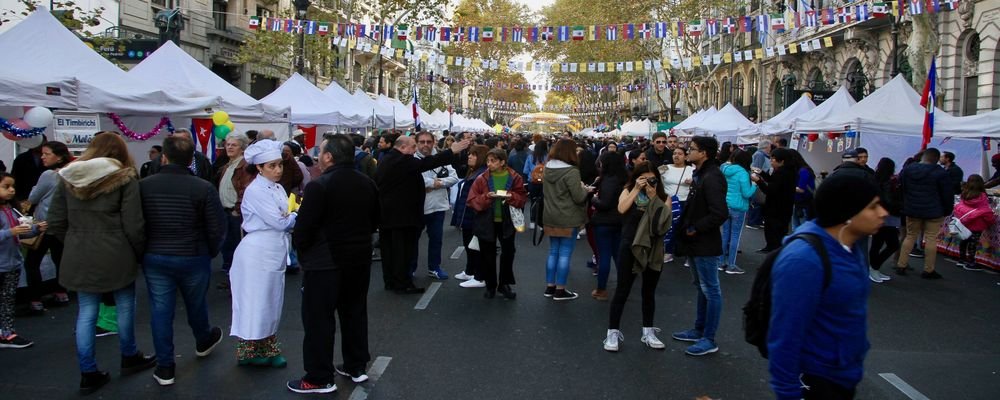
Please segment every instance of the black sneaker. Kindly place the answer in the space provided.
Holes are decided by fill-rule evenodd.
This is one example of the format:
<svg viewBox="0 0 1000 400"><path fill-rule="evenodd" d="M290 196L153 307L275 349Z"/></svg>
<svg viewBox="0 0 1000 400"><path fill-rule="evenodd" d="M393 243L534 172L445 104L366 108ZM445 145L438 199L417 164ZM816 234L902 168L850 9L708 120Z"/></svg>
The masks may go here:
<svg viewBox="0 0 1000 400"><path fill-rule="evenodd" d="M297 393L306 394L327 393L331 393L337 391L336 385L332 383L322 384L313 384L303 380L294 380L286 382L286 387L291 391Z"/></svg>
<svg viewBox="0 0 1000 400"><path fill-rule="evenodd" d="M943 276L939 274L939 273L935 271L927 272L926 271L921 273L921 278L934 280L943 278Z"/></svg>
<svg viewBox="0 0 1000 400"><path fill-rule="evenodd" d="M154 367L156 364L156 360L154 355L144 355L140 350L132 356L122 357L121 364L121 375L123 376L133 374Z"/></svg>
<svg viewBox="0 0 1000 400"><path fill-rule="evenodd" d="M974 263L966 263L962 265L962 268L969 271L982 271L984 268L980 266L973 262Z"/></svg>
<svg viewBox="0 0 1000 400"><path fill-rule="evenodd" d="M5 338L0 338L0 348L10 348L17 349L26 348L32 346L33 342L17 335L13 334Z"/></svg>
<svg viewBox="0 0 1000 400"><path fill-rule="evenodd" d="M924 258L924 251L919 249L914 249L910 251L909 256L915 258Z"/></svg>
<svg viewBox="0 0 1000 400"><path fill-rule="evenodd" d="M117 331L111 331L97 326L96 331L96 337L103 337L108 336L117 335Z"/></svg>
<svg viewBox="0 0 1000 400"><path fill-rule="evenodd" d="M552 298L556 291L556 288L553 286L547 286L543 294L544 297Z"/></svg>
<svg viewBox="0 0 1000 400"><path fill-rule="evenodd" d="M370 377L363 371L347 372L345 367L342 363L335 366L335 370L337 374L347 377L351 378L352 382L357 383L361 383L367 381Z"/></svg>
<svg viewBox="0 0 1000 400"><path fill-rule="evenodd" d="M157 366L154 372L153 377L160 386L166 386L173 385L175 381L175 367L173 366L165 367Z"/></svg>
<svg viewBox="0 0 1000 400"><path fill-rule="evenodd" d="M558 301L572 300L577 298L578 294L565 289L558 289L553 296L553 300Z"/></svg>
<svg viewBox="0 0 1000 400"><path fill-rule="evenodd" d="M93 372L81 373L81 381L79 391L80 395L88 395L98 390L110 381L110 376L108 372L100 371Z"/></svg>
<svg viewBox="0 0 1000 400"><path fill-rule="evenodd" d="M210 331L211 333L210 340L206 343L196 346L196 355L199 357L205 357L211 354L215 347L222 341L223 337L221 328L217 327L213 327Z"/></svg>

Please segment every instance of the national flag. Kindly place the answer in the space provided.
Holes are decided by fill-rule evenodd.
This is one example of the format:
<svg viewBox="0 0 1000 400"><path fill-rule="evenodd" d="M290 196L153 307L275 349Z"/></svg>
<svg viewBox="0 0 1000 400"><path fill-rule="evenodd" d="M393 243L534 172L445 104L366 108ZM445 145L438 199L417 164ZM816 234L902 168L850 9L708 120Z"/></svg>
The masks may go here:
<svg viewBox="0 0 1000 400"><path fill-rule="evenodd" d="M323 22L318 24L317 30L319 35L323 36L327 35L330 31L330 24L328 23Z"/></svg>
<svg viewBox="0 0 1000 400"><path fill-rule="evenodd" d="M275 31L282 31L284 26L284 21L280 19L272 18L268 18L267 23L265 27L266 30Z"/></svg>
<svg viewBox="0 0 1000 400"><path fill-rule="evenodd" d="M623 25L623 38L626 40L631 40L635 39L635 25L633 24L625 24L627 25Z"/></svg>
<svg viewBox="0 0 1000 400"><path fill-rule="evenodd" d="M871 11L875 18L883 17L890 13L889 6L885 3L877 2L872 5L872 9Z"/></svg>
<svg viewBox="0 0 1000 400"><path fill-rule="evenodd" d="M850 22L850 18L851 14L847 7L842 7L837 9L837 21L840 23L846 23Z"/></svg>
<svg viewBox="0 0 1000 400"><path fill-rule="evenodd" d="M781 14L770 14L771 22L771 29L777 32L783 32L785 29L785 20Z"/></svg>
<svg viewBox="0 0 1000 400"><path fill-rule="evenodd" d="M556 28L557 36L558 41L569 41L570 39L570 27L568 26L558 26L560 27Z"/></svg>
<svg viewBox="0 0 1000 400"><path fill-rule="evenodd" d="M641 23L640 26L638 30L638 37L641 39L647 39L651 37L652 30L650 24L646 23Z"/></svg>
<svg viewBox="0 0 1000 400"><path fill-rule="evenodd" d="M260 17L258 16L251 16L249 20L249 29L254 30L255 30L259 29L260 23Z"/></svg>
<svg viewBox="0 0 1000 400"><path fill-rule="evenodd" d="M835 11L831 8L827 8L822 11L821 25L830 25L834 24L835 20Z"/></svg>
<svg viewBox="0 0 1000 400"><path fill-rule="evenodd" d="M511 30L511 41L516 42L522 42L523 40L523 28L521 27L513 27Z"/></svg>
<svg viewBox="0 0 1000 400"><path fill-rule="evenodd" d="M403 41L408 40L409 34L409 28L407 24L401 24L397 26L396 33L396 40Z"/></svg>
<svg viewBox="0 0 1000 400"><path fill-rule="evenodd" d="M924 87L920 103L925 109L921 150L925 150L927 146L932 140L934 128L934 112L936 100L936 58L932 58L932 61Z"/></svg>
<svg viewBox="0 0 1000 400"><path fill-rule="evenodd" d="M740 33L747 33L752 32L753 28L753 21L752 17L747 16L740 17Z"/></svg>
<svg viewBox="0 0 1000 400"><path fill-rule="evenodd" d="M808 27L813 27L817 25L818 24L818 20L816 12L812 10L805 12L805 23L804 25Z"/></svg>
<svg viewBox="0 0 1000 400"><path fill-rule="evenodd" d="M957 5L959 0L941 0L941 3L946 4L948 10L953 10L957 9Z"/></svg>
<svg viewBox="0 0 1000 400"><path fill-rule="evenodd" d="M784 16L786 30L793 30L801 26L800 17L800 13L793 10L790 7L786 9Z"/></svg>
<svg viewBox="0 0 1000 400"><path fill-rule="evenodd" d="M605 39L611 41L619 40L618 39L618 26L616 25L609 25L605 27Z"/></svg>
<svg viewBox="0 0 1000 400"><path fill-rule="evenodd" d="M550 26L541 28L540 37L539 35L539 40L550 41L554 39L555 39L555 30L553 27Z"/></svg>
<svg viewBox="0 0 1000 400"><path fill-rule="evenodd" d="M923 0L910 0L909 8L910 7L909 11L911 15L918 15L922 14L924 9ZM899 1L905 1L901 0Z"/></svg>
<svg viewBox="0 0 1000 400"><path fill-rule="evenodd" d="M700 20L695 20L688 23L687 31L690 36L694 37L698 37L702 34L703 26Z"/></svg>
<svg viewBox="0 0 1000 400"><path fill-rule="evenodd" d="M421 129L421 122L419 116L418 110L419 106L417 89L417 85L413 85L413 95L411 107L412 111L412 115L414 122L415 131L420 133Z"/></svg>
<svg viewBox="0 0 1000 400"><path fill-rule="evenodd" d="M906 7L904 2L909 0L896 0L891 2L891 11L893 15L898 16L903 15Z"/></svg>
<svg viewBox="0 0 1000 400"><path fill-rule="evenodd" d="M539 33L539 27L535 26L528 29L527 41L530 42L535 42L539 41L540 36Z"/></svg>
<svg viewBox="0 0 1000 400"><path fill-rule="evenodd" d="M654 37L659 38L665 38L667 35L667 22L656 22L654 25Z"/></svg>
<svg viewBox="0 0 1000 400"><path fill-rule="evenodd" d="M316 33L317 25L316 21L305 21L304 28L305 34L310 35L312 35Z"/></svg>
<svg viewBox="0 0 1000 400"><path fill-rule="evenodd" d="M717 19L712 18L714 19L708 19L706 22L706 29L708 36L714 36L718 34L718 23Z"/></svg>
<svg viewBox="0 0 1000 400"><path fill-rule="evenodd" d="M296 33L302 33L304 28L304 25L306 21L299 20L295 20L293 24L290 19L286 24L292 24L292 31Z"/></svg>
<svg viewBox="0 0 1000 400"><path fill-rule="evenodd" d="M855 20L860 22L862 21L866 21L871 18L869 11L869 6L866 4L863 4L855 6Z"/></svg>
<svg viewBox="0 0 1000 400"><path fill-rule="evenodd" d="M484 42L492 42L494 39L494 28L492 27L483 27L482 30L482 36L481 41Z"/></svg>
<svg viewBox="0 0 1000 400"><path fill-rule="evenodd" d="M598 25L590 25L588 26L587 39L589 41L594 41L599 40L600 36L601 27Z"/></svg>
<svg viewBox="0 0 1000 400"><path fill-rule="evenodd" d="M729 34L733 34L736 30L736 23L732 17L726 17L723 23L723 32Z"/></svg>
<svg viewBox="0 0 1000 400"><path fill-rule="evenodd" d="M450 27L442 27L439 29L440 35L440 41L442 42L446 42L450 41L452 28Z"/></svg>
<svg viewBox="0 0 1000 400"><path fill-rule="evenodd" d="M364 24L356 24L355 27L356 32L356 36L360 37L364 37L367 36L366 33L367 26Z"/></svg>
<svg viewBox="0 0 1000 400"><path fill-rule="evenodd" d="M941 8L939 0L927 0L927 8L928 12L940 12Z"/></svg>
<svg viewBox="0 0 1000 400"><path fill-rule="evenodd" d="M452 36L451 41L454 42L460 42L464 40L465 38L465 28L463 27L452 27L452 32L451 30Z"/></svg>
<svg viewBox="0 0 1000 400"><path fill-rule="evenodd" d="M759 42L762 44L764 43L768 34L769 26L769 15L765 14L757 15L757 26Z"/></svg>
<svg viewBox="0 0 1000 400"><path fill-rule="evenodd" d="M577 25L572 27L571 36L572 40L583 40L585 39L586 31L585 27L581 25Z"/></svg>
<svg viewBox="0 0 1000 400"><path fill-rule="evenodd" d="M479 40L479 36L480 28L475 26L467 28L467 30L466 41L473 42L478 42Z"/></svg>
<svg viewBox="0 0 1000 400"><path fill-rule="evenodd" d="M672 31L676 38L677 37L681 37L685 35L686 33L686 23L682 21L678 21L675 25L672 26Z"/></svg>

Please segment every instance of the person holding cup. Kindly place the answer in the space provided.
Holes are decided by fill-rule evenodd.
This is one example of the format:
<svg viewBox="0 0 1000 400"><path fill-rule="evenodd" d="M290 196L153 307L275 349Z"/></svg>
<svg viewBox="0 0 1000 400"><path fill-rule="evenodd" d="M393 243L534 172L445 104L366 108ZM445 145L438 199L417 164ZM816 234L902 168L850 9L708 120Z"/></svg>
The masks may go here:
<svg viewBox="0 0 1000 400"><path fill-rule="evenodd" d="M0 172L0 229L0 252L3 256L0 260L0 348L25 348L33 345L33 342L16 334L13 326L16 292L23 260L20 250L19 241L20 237L37 235L46 230L47 224L43 222L37 225L33 225L33 220L31 216L17 218L15 195L16 191L13 176L5 172Z"/></svg>
<svg viewBox="0 0 1000 400"><path fill-rule="evenodd" d="M513 269L515 235L517 231L511 216L511 208L522 209L528 198L521 175L517 173L506 164L507 154L501 149L494 148L487 152L486 161L488 172L480 175L474 182L468 197L467 206L476 212L475 236L479 243L481 262L475 278L485 281L486 289L484 297L493 299L498 291L505 299L514 299L516 295L510 286L515 284ZM497 278L496 243L499 239L501 248L499 281Z"/></svg>

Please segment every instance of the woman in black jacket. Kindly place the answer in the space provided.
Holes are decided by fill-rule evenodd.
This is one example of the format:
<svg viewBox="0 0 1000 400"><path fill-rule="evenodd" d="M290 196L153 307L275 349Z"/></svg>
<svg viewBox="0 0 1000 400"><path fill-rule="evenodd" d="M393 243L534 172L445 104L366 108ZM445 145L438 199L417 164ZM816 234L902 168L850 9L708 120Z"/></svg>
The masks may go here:
<svg viewBox="0 0 1000 400"><path fill-rule="evenodd" d="M797 183L798 172L800 168L796 161L795 150L781 148L773 150L770 157L772 170L770 174L762 175L756 172L751 175L751 179L758 184L759 189L763 191L766 197L762 211L765 221L765 247L757 251L764 254L780 247L782 238L786 235L793 213L795 190Z"/></svg>
<svg viewBox="0 0 1000 400"><path fill-rule="evenodd" d="M602 301L609 300L606 288L612 260L619 266L619 249L621 241L622 217L617 208L618 198L624 187L627 177L624 156L618 152L607 151L599 159L600 174L596 185L598 189L597 195L593 197L592 203L595 209L595 214L590 219L597 245L598 262L597 287L591 294L595 299Z"/></svg>

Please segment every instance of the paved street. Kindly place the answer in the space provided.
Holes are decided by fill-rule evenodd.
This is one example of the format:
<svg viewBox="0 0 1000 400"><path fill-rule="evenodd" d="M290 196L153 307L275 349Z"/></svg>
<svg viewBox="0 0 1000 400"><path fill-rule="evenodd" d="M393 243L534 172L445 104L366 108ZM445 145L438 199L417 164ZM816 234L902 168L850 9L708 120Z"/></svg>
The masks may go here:
<svg viewBox="0 0 1000 400"><path fill-rule="evenodd" d="M619 354L606 353L601 346L607 325L609 304L589 298L595 280L584 266L589 254L585 240L578 241L569 286L581 294L579 300L557 303L542 297L547 246L532 247L529 235L519 235L515 267L517 300L483 299L481 289L462 289L454 279L445 280L424 310L415 310L420 296L402 296L382 291L380 265L374 264L369 304L371 353L382 373L360 387L340 378L335 399L627 399L769 399L766 364L753 347L743 342L739 316L760 257L752 252L762 244L762 231L746 230L739 264L750 272L743 276L721 275L724 301L723 318L718 338L720 353L698 359L682 354L686 344L669 339L669 332L689 328L693 322L695 296L688 269L678 262L666 265L658 290L656 323L663 331L660 337L667 345L665 352L648 349L639 342L641 331L638 289L634 290L622 322L625 341ZM939 260L942 281L926 281L912 274L872 288L869 335L872 347L865 364L865 377L858 389L858 399L910 399L878 374L893 374L929 399L993 399L1000 391L1000 319L1000 276L961 270L948 261ZM285 381L302 375L299 276L288 276L284 315L279 336L290 365L285 370L253 369L235 366L234 340L227 338L210 358L197 361L181 305L176 319L177 384L163 389L155 384L150 372L119 378L117 341L115 336L97 339L99 366L112 371L113 381L91 398L274 399L297 397L284 388ZM72 338L76 306L64 309L50 309L44 317L20 318L16 323L19 331L36 342L32 349L0 351L0 393L4 399L75 398L79 377ZM142 350L152 352L145 284L138 280L137 338ZM226 292L215 289L214 283L209 295L211 320L228 331L230 303ZM453 275L465 261L447 259L461 239L457 231L446 229L444 268ZM430 285L422 258L417 285Z"/></svg>

